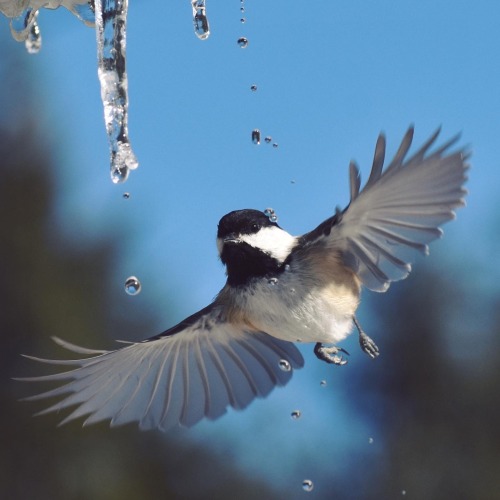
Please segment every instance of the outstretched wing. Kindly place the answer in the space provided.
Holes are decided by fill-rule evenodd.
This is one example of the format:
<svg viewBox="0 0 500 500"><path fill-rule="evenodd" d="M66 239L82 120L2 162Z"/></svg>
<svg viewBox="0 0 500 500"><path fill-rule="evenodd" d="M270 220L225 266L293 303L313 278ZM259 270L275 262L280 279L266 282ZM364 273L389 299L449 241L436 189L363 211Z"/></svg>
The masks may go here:
<svg viewBox="0 0 500 500"><path fill-rule="evenodd" d="M428 243L441 236L442 232L439 226L455 217L454 209L464 205L466 175L468 155L463 149L449 153L449 148L458 140L457 136L430 154L429 150L438 137L439 129L411 158L405 159L412 142L414 129L410 127L403 139L395 157L383 172L386 142L384 135L380 135L377 142L370 177L361 192L359 169L353 161L350 165L350 180L351 202L343 212L339 211L311 232L303 236L304 245L325 245L327 251L338 251L345 263L356 273L367 288L381 292L386 291L390 282L405 279L411 270L411 264L417 252L428 254Z"/></svg>
<svg viewBox="0 0 500 500"><path fill-rule="evenodd" d="M19 380L39 382L53 381L65 384L40 395L25 398L30 401L54 397L64 396L62 400L37 414L55 412L77 404L77 408L60 423L62 424L87 415L84 425L110 419L112 426L138 421L141 429L159 428L164 430L177 424L190 427L203 418L216 419L226 412L228 406L242 410L256 397L264 397L277 385L284 385L291 379L293 368L303 367L303 357L294 345L270 336L265 333L237 327L225 321L223 311L220 306L213 304L160 335L139 343L132 343L113 351L95 351L79 347L55 338L54 341L74 353L95 355L89 358L74 360L48 360L27 356L31 359L48 364L70 366L73 370L45 376L25 378Z"/></svg>

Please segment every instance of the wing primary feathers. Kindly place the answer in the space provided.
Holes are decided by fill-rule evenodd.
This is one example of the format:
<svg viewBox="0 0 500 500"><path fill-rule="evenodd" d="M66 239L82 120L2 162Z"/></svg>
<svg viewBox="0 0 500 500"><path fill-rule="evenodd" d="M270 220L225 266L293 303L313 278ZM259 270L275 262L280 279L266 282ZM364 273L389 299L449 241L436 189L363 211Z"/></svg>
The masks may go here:
<svg viewBox="0 0 500 500"><path fill-rule="evenodd" d="M245 365L242 362L238 356L236 356L232 348L226 345L221 345L224 350L236 365L242 373L247 381L250 387L251 391L254 396L258 395L258 388L252 376Z"/></svg>
<svg viewBox="0 0 500 500"><path fill-rule="evenodd" d="M377 227L371 227L371 230L375 232L384 237L387 241L400 244L405 245L419 251L425 255L427 255L429 251L428 246L425 244L408 239L391 231Z"/></svg>
<svg viewBox="0 0 500 500"><path fill-rule="evenodd" d="M425 154L431 147L437 139L441 131L441 127L438 127L437 129L425 143L421 147L416 153L406 160L406 166L410 165L411 163L416 162L421 163L424 158Z"/></svg>
<svg viewBox="0 0 500 500"><path fill-rule="evenodd" d="M378 252L385 258L393 265L403 271L407 273L411 272L411 265L399 259L386 250L384 247L380 246L377 242L366 235L362 235L361 239L364 243L373 248Z"/></svg>
<svg viewBox="0 0 500 500"><path fill-rule="evenodd" d="M179 354L179 350L180 346L177 342L172 350L175 350L168 374L167 381L167 388L162 413L159 420L159 425L162 429L163 423L166 419L169 411L171 402L174 383L176 368Z"/></svg>
<svg viewBox="0 0 500 500"><path fill-rule="evenodd" d="M273 385L281 383L280 382L275 373L272 369L268 362L250 343L245 341L246 340L242 340L238 343L245 348L260 364L273 384Z"/></svg>
<svg viewBox="0 0 500 500"><path fill-rule="evenodd" d="M205 396L204 409L204 413L207 417L210 413L211 409L210 387L208 382L209 378L203 357L199 338L197 338L194 346L195 352L195 357L200 375L202 383Z"/></svg>
<svg viewBox="0 0 500 500"><path fill-rule="evenodd" d="M384 164L386 148L386 140L385 135L381 133L378 137L375 149L373 162L372 167L369 178L366 184L364 189L373 184L380 178Z"/></svg>
<svg viewBox="0 0 500 500"><path fill-rule="evenodd" d="M402 163L408 152L411 146L413 140L414 132L414 127L410 126L405 134L397 151L391 163L397 164L398 165Z"/></svg>
<svg viewBox="0 0 500 500"><path fill-rule="evenodd" d="M281 359L286 359L292 361L292 368L300 368L304 366L304 360L302 356L298 350L291 343L279 341L270 337L269 338L262 336L265 335L260 333L256 333L252 336L261 343L273 350L279 357ZM284 344L288 347L294 347L288 351L283 348ZM270 340L270 342L265 342L264 340Z"/></svg>
<svg viewBox="0 0 500 500"><path fill-rule="evenodd" d="M51 336L52 340L57 344L62 347L72 352L80 354L86 354L93 355L104 354L110 351L105 350L98 350L85 348L71 343L64 340L56 336Z"/></svg>
<svg viewBox="0 0 500 500"><path fill-rule="evenodd" d="M172 350L176 343L170 346L168 350L163 355L164 358L156 375L151 394L147 405L144 413L142 417L143 419L147 415L151 407L156 396L165 367L166 364Z"/></svg>
<svg viewBox="0 0 500 500"><path fill-rule="evenodd" d="M370 271L375 278L381 283L388 281L388 277L377 265L369 256L369 252L366 251L362 246L360 241L356 241L352 240L350 242L352 246L355 251L357 256L365 265Z"/></svg>
<svg viewBox="0 0 500 500"><path fill-rule="evenodd" d="M437 149L430 154L426 159L427 160L431 160L439 158L452 146L457 143L461 136L461 133L458 133L450 139ZM459 151L458 154L462 154Z"/></svg>
<svg viewBox="0 0 500 500"><path fill-rule="evenodd" d="M357 165L354 161L351 161L349 166L350 188L350 196L351 202L356 199L359 193L361 180L360 177L359 169Z"/></svg>
<svg viewBox="0 0 500 500"><path fill-rule="evenodd" d="M182 375L184 392L181 410L179 422L183 425L187 422L189 408L188 410L190 391L190 383L189 364L189 354L188 349L184 349L184 357L182 367Z"/></svg>
<svg viewBox="0 0 500 500"><path fill-rule="evenodd" d="M214 364L224 384L228 397L231 406L237 409L238 405L232 390L231 385L224 367L219 355L213 345L208 341L207 347L208 353Z"/></svg>

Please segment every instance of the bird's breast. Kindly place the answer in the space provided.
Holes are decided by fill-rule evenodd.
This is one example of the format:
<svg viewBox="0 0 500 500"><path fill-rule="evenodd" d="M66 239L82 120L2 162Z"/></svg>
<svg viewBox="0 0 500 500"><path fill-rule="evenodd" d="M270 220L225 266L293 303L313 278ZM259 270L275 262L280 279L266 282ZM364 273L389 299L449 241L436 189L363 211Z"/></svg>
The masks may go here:
<svg viewBox="0 0 500 500"><path fill-rule="evenodd" d="M279 275L254 279L247 287L236 289L226 286L221 295L221 299L229 306L228 315L231 322L244 324L255 330L263 331L279 339L295 342L316 342L335 343L345 338L352 330L352 318L359 303L359 287L354 278L348 279L344 276L337 280L324 273L317 275L309 270L298 271L292 266Z"/></svg>

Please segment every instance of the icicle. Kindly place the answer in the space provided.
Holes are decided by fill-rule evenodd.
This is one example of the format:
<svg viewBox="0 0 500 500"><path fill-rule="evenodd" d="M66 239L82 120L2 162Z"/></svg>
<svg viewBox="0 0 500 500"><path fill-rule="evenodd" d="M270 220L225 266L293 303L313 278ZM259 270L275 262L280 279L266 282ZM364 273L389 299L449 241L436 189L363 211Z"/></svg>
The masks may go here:
<svg viewBox="0 0 500 500"><path fill-rule="evenodd" d="M210 34L210 31L208 19L206 15L206 11L205 0L191 0L193 15L194 30L196 35L199 39L204 40L208 38Z"/></svg>
<svg viewBox="0 0 500 500"><path fill-rule="evenodd" d="M132 150L128 136L128 85L126 71L126 20L128 4L128 0L95 0L95 19L98 53L98 74L101 85L101 97L103 102L105 122L110 145L111 177L114 183L120 183L126 181L129 171L138 167L138 162Z"/></svg>

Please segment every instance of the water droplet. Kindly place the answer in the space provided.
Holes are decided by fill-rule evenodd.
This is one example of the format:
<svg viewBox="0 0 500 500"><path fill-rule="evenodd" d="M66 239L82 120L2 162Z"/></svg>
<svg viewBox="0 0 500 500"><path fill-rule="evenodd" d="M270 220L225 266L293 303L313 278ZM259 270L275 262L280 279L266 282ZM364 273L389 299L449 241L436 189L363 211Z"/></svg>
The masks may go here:
<svg viewBox="0 0 500 500"><path fill-rule="evenodd" d="M134 276L128 277L125 283L125 290L127 294L133 296L138 294L141 290L142 286L139 280Z"/></svg>
<svg viewBox="0 0 500 500"><path fill-rule="evenodd" d="M285 272L289 272L291 268L292 267L288 264L287 263L284 267Z"/></svg>
<svg viewBox="0 0 500 500"><path fill-rule="evenodd" d="M240 22L244 24L246 21L246 19L245 18L241 18L240 21Z"/></svg>
<svg viewBox="0 0 500 500"><path fill-rule="evenodd" d="M253 144L258 145L260 144L260 139L261 135L259 130L258 129L254 129L251 134L251 137Z"/></svg>
<svg viewBox="0 0 500 500"><path fill-rule="evenodd" d="M240 37L237 41L238 44L240 48L244 49L245 48L248 46L248 40L244 37Z"/></svg>
<svg viewBox="0 0 500 500"><path fill-rule="evenodd" d="M199 39L204 40L208 38L210 34L209 24L208 19L206 15L206 11L205 0L192 0L192 6L193 18L194 30L196 35Z"/></svg>
<svg viewBox="0 0 500 500"><path fill-rule="evenodd" d="M406 490L402 490L401 493L403 496L406 495Z"/></svg>
<svg viewBox="0 0 500 500"><path fill-rule="evenodd" d="M120 168L116 167L112 167L111 174L111 176L112 182L116 184L125 182L127 180L129 173L129 169L126 167Z"/></svg>
<svg viewBox="0 0 500 500"><path fill-rule="evenodd" d="M125 199L129 199L130 198L130 194L129 192L125 192L123 195L124 200Z"/></svg>
<svg viewBox="0 0 500 500"><path fill-rule="evenodd" d="M291 412L291 418L295 420L297 420L301 417L301 413L300 410L295 410Z"/></svg>
<svg viewBox="0 0 500 500"><path fill-rule="evenodd" d="M254 85L251 85L250 90L254 92L257 91L257 87L258 88L256 84L252 84Z"/></svg>
<svg viewBox="0 0 500 500"><path fill-rule="evenodd" d="M240 7L240 10L242 13L245 12L245 8L244 7Z"/></svg>
<svg viewBox="0 0 500 500"><path fill-rule="evenodd" d="M368 440L369 444L373 444L374 440L371 436Z"/></svg>
<svg viewBox="0 0 500 500"><path fill-rule="evenodd" d="M296 181L292 179L290 182L292 183L290 184L295 184L296 182Z"/></svg>
<svg viewBox="0 0 500 500"><path fill-rule="evenodd" d="M280 359L279 363L279 367L282 371L287 372L291 371L291 367L290 363L286 360L284 359Z"/></svg>
<svg viewBox="0 0 500 500"><path fill-rule="evenodd" d="M278 221L278 217L275 212L274 209L270 208L266 208L264 211L264 214L268 217L271 222L275 223Z"/></svg>
<svg viewBox="0 0 500 500"><path fill-rule="evenodd" d="M314 486L313 482L311 480L307 479L305 479L302 483L302 489L307 492L311 492L313 490Z"/></svg>
<svg viewBox="0 0 500 500"><path fill-rule="evenodd" d="M273 286L277 284L278 283L278 279L274 277L268 280L268 284Z"/></svg>
<svg viewBox="0 0 500 500"><path fill-rule="evenodd" d="M278 148L279 144L278 146L278 143L273 143L273 148Z"/></svg>
<svg viewBox="0 0 500 500"><path fill-rule="evenodd" d="M268 136L265 137L265 142L268 143L270 143L272 141L272 137Z"/></svg>
<svg viewBox="0 0 500 500"><path fill-rule="evenodd" d="M321 380L320 385L320 386L325 387L327 386L327 384L326 380Z"/></svg>

